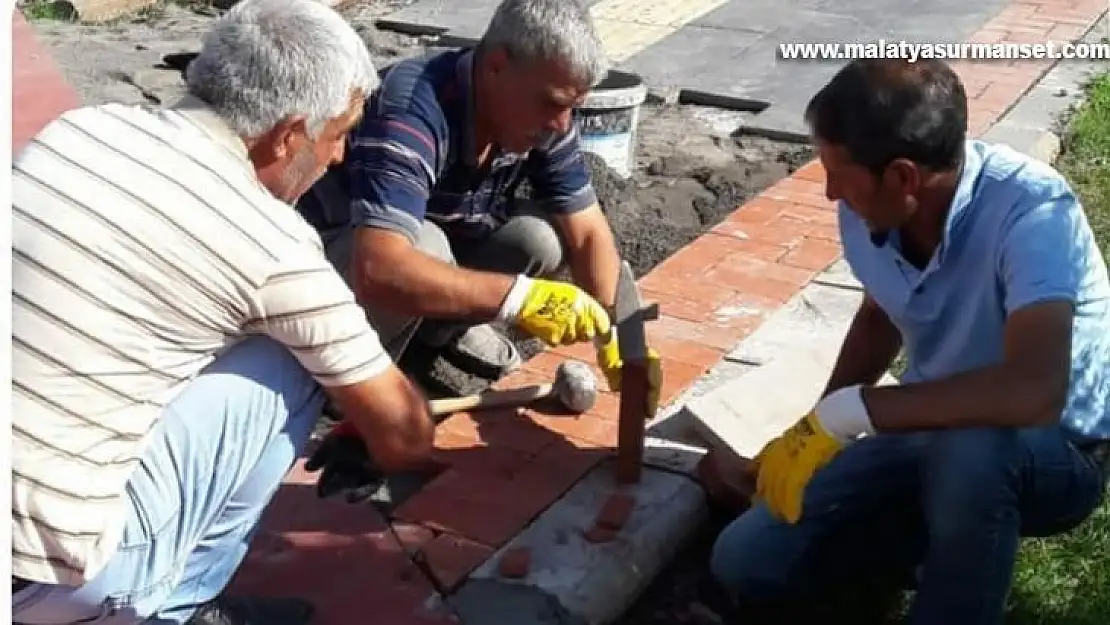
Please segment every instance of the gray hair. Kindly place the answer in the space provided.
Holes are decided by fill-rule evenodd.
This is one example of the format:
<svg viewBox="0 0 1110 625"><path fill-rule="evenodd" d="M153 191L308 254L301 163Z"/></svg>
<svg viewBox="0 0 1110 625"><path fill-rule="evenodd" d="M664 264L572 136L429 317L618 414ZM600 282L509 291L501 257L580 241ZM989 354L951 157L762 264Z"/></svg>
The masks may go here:
<svg viewBox="0 0 1110 625"><path fill-rule="evenodd" d="M367 96L381 84L366 45L341 15L318 0L242 0L217 21L204 38L201 53L189 65L186 77L187 92L210 105L231 128L242 136L253 138L266 133L283 120L296 115L306 115L309 132L314 136L330 121L350 109L352 91L360 91Z"/></svg>
<svg viewBox="0 0 1110 625"><path fill-rule="evenodd" d="M589 11L577 0L503 0L497 8L479 45L485 51L503 47L512 59L527 61L556 61L566 63L574 76L591 86L596 86L608 72L609 64Z"/></svg>

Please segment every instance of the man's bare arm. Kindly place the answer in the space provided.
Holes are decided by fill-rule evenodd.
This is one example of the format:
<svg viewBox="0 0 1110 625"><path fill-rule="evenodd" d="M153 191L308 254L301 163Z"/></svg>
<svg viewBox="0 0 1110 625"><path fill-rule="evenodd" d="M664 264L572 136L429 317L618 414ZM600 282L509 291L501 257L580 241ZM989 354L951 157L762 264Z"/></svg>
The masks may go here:
<svg viewBox="0 0 1110 625"><path fill-rule="evenodd" d="M381 374L362 382L344 386L325 388L327 393L345 419L357 429L375 462L383 471L393 472L424 467L429 460L433 449L434 425L426 399L396 366L391 366Z"/></svg>
<svg viewBox="0 0 1110 625"><path fill-rule="evenodd" d="M620 257L609 223L599 205L595 203L586 209L565 215L559 215L555 219L567 244L568 263L575 283L595 298L608 310L612 311L615 305L616 290L619 277Z"/></svg>
<svg viewBox="0 0 1110 625"><path fill-rule="evenodd" d="M836 363L822 397L842 388L856 384L873 385L878 382L890 366L902 345L901 334L886 314L866 292L860 307L853 319L843 343Z"/></svg>
<svg viewBox="0 0 1110 625"><path fill-rule="evenodd" d="M1005 332L1005 356L1001 364L963 373L944 379L901 386L864 388L863 398L876 431L907 431L973 427L1026 427L1047 425L1057 422L1065 406L1070 376L1071 340L1073 309L1070 303L1061 301L1032 305L1014 312L1007 322Z"/></svg>
<svg viewBox="0 0 1110 625"><path fill-rule="evenodd" d="M477 321L487 321L496 317L512 285L515 276L465 269L443 261L419 250L403 235L383 228L364 227L356 229L351 267L351 281L357 296L365 306L384 301L391 308L411 315Z"/></svg>

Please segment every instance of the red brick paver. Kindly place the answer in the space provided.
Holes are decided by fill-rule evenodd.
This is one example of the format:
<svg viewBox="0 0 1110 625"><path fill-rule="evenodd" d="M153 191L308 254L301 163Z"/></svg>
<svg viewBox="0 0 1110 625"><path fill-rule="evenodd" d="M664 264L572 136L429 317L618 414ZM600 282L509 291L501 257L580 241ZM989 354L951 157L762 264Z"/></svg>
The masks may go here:
<svg viewBox="0 0 1110 625"><path fill-rule="evenodd" d="M557 410L492 411L454 415L438 426L436 444L444 470L395 512L395 535L369 507L316 499L312 477L296 467L263 519L262 529L235 581L235 590L310 598L320 609L317 625L385 624L406 625L448 623L448 618L427 612L423 603L435 590L409 558L415 552L432 569L439 585L452 588L612 452L616 442L617 397L603 392L596 405L584 415L559 415ZM814 161L743 205L723 223L673 255L640 281L645 297L661 304L662 318L648 326L650 341L663 356L666 375L662 401L672 400L840 255L835 211L825 196L823 169ZM79 103L18 12L14 20L13 150L58 114ZM1016 0L970 39L979 42L1018 42L1075 39L1105 10L1105 0ZM980 135L1048 70L1050 61L1026 60L1010 62L954 63L969 91L972 135ZM530 360L522 371L497 384L503 387L549 380L560 360L571 356L594 364L592 349L582 346L553 350Z"/></svg>
<svg viewBox="0 0 1110 625"><path fill-rule="evenodd" d="M73 88L69 85L49 54L38 41L31 26L26 21L20 11L14 10L12 25L12 150L14 156L30 138L36 134L48 123L65 111L80 106L80 100Z"/></svg>

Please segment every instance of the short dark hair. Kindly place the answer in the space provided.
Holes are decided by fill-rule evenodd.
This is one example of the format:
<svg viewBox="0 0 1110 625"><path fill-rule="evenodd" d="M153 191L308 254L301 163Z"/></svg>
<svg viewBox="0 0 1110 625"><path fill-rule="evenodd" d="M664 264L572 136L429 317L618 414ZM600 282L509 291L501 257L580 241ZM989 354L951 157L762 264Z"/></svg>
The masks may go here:
<svg viewBox="0 0 1110 625"><path fill-rule="evenodd" d="M944 61L936 60L865 59L853 61L839 71L830 82L817 93L807 105L804 117L818 139L844 148L853 161L877 174L894 159L906 158L933 170L943 171L957 168L962 160L968 118L966 92L956 73Z"/></svg>

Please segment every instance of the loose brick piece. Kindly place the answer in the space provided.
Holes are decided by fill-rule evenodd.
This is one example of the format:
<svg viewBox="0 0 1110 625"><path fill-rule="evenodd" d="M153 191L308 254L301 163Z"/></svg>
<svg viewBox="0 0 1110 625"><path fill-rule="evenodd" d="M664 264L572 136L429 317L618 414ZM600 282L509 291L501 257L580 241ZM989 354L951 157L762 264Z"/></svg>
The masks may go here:
<svg viewBox="0 0 1110 625"><path fill-rule="evenodd" d="M531 557L531 552L529 548L525 547L515 547L510 549L506 550L499 562L499 570L502 577L513 579L521 579L526 577L530 571Z"/></svg>
<svg viewBox="0 0 1110 625"><path fill-rule="evenodd" d="M589 542L595 544L607 543L613 540L616 536L618 532L614 529L598 526L594 526L583 533L584 538Z"/></svg>
<svg viewBox="0 0 1110 625"><path fill-rule="evenodd" d="M596 526L614 530L621 530L630 517L636 502L634 497L628 494L619 492L613 494L606 500L601 509L596 520Z"/></svg>

